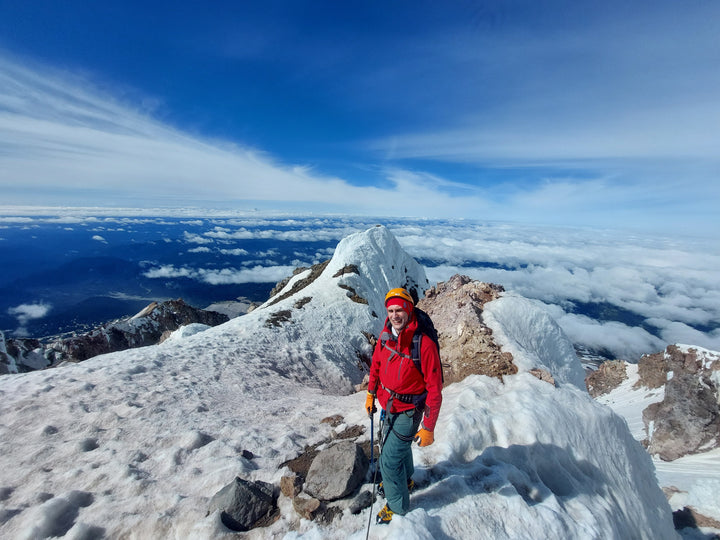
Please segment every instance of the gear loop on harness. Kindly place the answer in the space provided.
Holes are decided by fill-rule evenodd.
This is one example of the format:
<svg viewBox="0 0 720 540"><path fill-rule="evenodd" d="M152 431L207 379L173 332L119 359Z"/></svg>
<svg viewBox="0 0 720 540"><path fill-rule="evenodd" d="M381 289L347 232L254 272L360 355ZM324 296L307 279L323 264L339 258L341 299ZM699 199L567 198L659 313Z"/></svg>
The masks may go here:
<svg viewBox="0 0 720 540"><path fill-rule="evenodd" d="M393 432L396 437L405 442L413 442L415 435L407 436L398 433L394 428L394 424L397 418L401 414L407 414L411 412L413 417L419 414L422 415L422 409L417 407L409 410L398 413L391 413L392 402L396 398L391 392L391 396L387 403L388 427L387 432L384 436L381 430L379 442L381 450L390 433ZM384 418L382 422L384 425Z"/></svg>

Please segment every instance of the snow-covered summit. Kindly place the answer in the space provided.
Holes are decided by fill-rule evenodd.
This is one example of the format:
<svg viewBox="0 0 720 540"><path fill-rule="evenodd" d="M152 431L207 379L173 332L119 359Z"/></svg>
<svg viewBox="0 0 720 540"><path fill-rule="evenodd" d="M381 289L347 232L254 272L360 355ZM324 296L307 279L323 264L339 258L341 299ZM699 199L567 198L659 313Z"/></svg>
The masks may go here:
<svg viewBox="0 0 720 540"><path fill-rule="evenodd" d="M366 372L361 364L361 358L369 358L372 352L367 336L377 334L385 318L384 295L391 288L404 286L415 290L422 295L428 283L423 267L404 251L390 231L381 225L349 236L339 243L330 261L299 273L269 300L245 316L234 319L197 337L197 342L233 343L234 355L243 356L243 365L264 372L269 370L288 378L336 393L348 393L363 377Z"/></svg>

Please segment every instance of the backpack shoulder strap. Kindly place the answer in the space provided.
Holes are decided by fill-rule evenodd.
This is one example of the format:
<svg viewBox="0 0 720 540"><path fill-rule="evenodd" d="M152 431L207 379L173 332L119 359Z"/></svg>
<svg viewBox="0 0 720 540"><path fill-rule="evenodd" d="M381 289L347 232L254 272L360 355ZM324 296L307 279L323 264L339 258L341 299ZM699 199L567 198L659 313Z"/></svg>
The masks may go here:
<svg viewBox="0 0 720 540"><path fill-rule="evenodd" d="M421 343L423 335L419 330L414 333L412 341L411 354L412 359L415 366L424 378L424 375L422 370L421 359Z"/></svg>
<svg viewBox="0 0 720 540"><path fill-rule="evenodd" d="M423 377L424 379L424 374L422 369L421 358L421 346L422 338L425 337L432 339L425 335L418 329L413 336L411 354L412 359L415 366ZM442 381L444 384L444 374L442 370L442 364L440 364L441 368L441 373ZM438 349L439 354L439 345L434 339L433 341Z"/></svg>

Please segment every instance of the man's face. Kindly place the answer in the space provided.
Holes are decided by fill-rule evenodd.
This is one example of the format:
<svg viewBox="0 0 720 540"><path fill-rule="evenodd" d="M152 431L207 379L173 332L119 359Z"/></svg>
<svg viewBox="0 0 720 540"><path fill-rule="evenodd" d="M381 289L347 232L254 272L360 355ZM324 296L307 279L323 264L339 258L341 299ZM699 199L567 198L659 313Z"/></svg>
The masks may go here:
<svg viewBox="0 0 720 540"><path fill-rule="evenodd" d="M407 325L409 317L408 313L400 307L396 305L392 305L387 308L387 314L389 321L394 329L399 332Z"/></svg>

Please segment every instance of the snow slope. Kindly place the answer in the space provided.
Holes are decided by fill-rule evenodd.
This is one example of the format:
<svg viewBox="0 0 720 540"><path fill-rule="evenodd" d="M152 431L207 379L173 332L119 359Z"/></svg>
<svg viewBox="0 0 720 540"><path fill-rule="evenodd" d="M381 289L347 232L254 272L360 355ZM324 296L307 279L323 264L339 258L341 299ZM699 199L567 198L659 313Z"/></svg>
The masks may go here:
<svg viewBox="0 0 720 540"><path fill-rule="evenodd" d="M347 425L369 423L363 409L364 395L347 393L361 373L356 356L367 347L361 332L377 332L382 322L384 292L409 280L424 289L424 271L382 226L344 239L321 275L298 293L215 328L182 332L160 345L100 356L76 365L0 378L0 538L218 538L231 537L216 513L206 514L210 498L236 476L277 483L283 472L278 465L331 434L334 429L319 420L333 414L343 414ZM414 449L421 489L411 499L414 510L386 527L372 527L371 538L675 538L670 510L656 482L650 458L632 436L623 420L571 383L554 387L523 372L500 381L477 375L446 388L434 446ZM364 538L369 510L355 516L345 512L327 527L299 519L288 499L280 497L281 518L270 527L247 533L247 538ZM528 343L527 327L510 324L515 317L533 317L533 330L546 337L513 352L521 365L534 366L563 348L550 322L516 300L503 306L503 334L508 343ZM349 287L369 304L354 302L339 284ZM294 277L277 299L308 275L302 274ZM559 373L572 373L576 368L559 366ZM255 454L253 460L242 456L243 449Z"/></svg>

